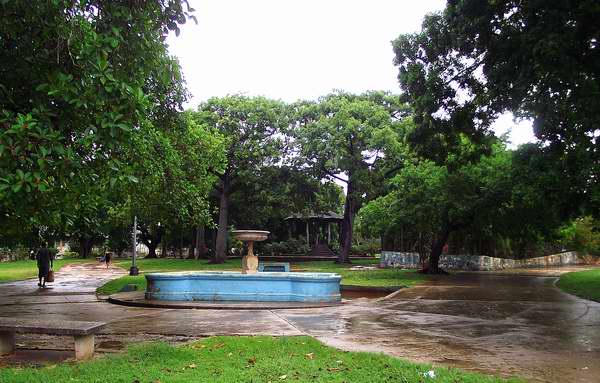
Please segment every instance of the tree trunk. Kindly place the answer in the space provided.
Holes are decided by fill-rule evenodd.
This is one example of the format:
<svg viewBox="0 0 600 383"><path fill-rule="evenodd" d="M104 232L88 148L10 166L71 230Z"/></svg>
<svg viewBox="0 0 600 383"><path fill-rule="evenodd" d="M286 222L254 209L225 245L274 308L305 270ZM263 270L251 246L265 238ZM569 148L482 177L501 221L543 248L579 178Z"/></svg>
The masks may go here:
<svg viewBox="0 0 600 383"><path fill-rule="evenodd" d="M336 263L343 264L350 264L350 254L352 242L353 226L353 221L357 206L355 199L353 183L349 180L344 210L344 215L341 223L340 240L340 251Z"/></svg>
<svg viewBox="0 0 600 383"><path fill-rule="evenodd" d="M188 250L188 254L187 259L195 259L195 252L196 254L195 247L195 239L191 239L189 242ZM196 230L192 230L192 238L194 238L194 233L195 235Z"/></svg>
<svg viewBox="0 0 600 383"><path fill-rule="evenodd" d="M156 253L156 249L162 241L163 231L163 227L161 226L156 229L154 233L150 233L148 229L142 230L142 234L139 240L148 247L149 253L145 258L158 258Z"/></svg>
<svg viewBox="0 0 600 383"><path fill-rule="evenodd" d="M161 241L161 256L162 258L166 258L167 256L167 239L163 237L163 238Z"/></svg>
<svg viewBox="0 0 600 383"><path fill-rule="evenodd" d="M80 246L79 253L80 257L83 258L87 258L91 255L93 244L93 240L87 237L81 237L79 241Z"/></svg>
<svg viewBox="0 0 600 383"><path fill-rule="evenodd" d="M441 272L439 268L439 259L445 245L448 239L450 232L450 225L448 222L447 218L445 218L442 224L442 228L436 237L436 239L430 253L428 266L427 273L432 274L440 274Z"/></svg>
<svg viewBox="0 0 600 383"><path fill-rule="evenodd" d="M178 253L179 253L179 258L182 259L183 259L183 231L180 231L180 237Z"/></svg>
<svg viewBox="0 0 600 383"><path fill-rule="evenodd" d="M227 256L226 252L228 228L228 208L229 202L228 187L229 181L226 174L224 175L220 197L219 221L214 255L210 263L220 264L225 262Z"/></svg>
<svg viewBox="0 0 600 383"><path fill-rule="evenodd" d="M195 251L195 259L204 258L206 258L205 257L207 253L207 248L205 242L205 227L203 226L198 226L196 229L196 235L195 240L196 238Z"/></svg>
<svg viewBox="0 0 600 383"><path fill-rule="evenodd" d="M158 243L156 243L153 241L152 241L145 245L148 247L149 251L148 255L144 258L158 258L157 253L156 255L156 250Z"/></svg>

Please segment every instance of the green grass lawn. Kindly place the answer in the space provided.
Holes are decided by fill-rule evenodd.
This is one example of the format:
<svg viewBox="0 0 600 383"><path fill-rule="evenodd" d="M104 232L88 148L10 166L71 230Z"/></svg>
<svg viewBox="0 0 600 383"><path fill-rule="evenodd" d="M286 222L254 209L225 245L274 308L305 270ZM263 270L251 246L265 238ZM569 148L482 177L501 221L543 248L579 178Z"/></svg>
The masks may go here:
<svg viewBox="0 0 600 383"><path fill-rule="evenodd" d="M32 278L36 278L38 274L37 264L35 260L20 260L22 261L2 262L0 264L0 282L13 281ZM87 259L62 259L54 261L54 270L57 271L65 265L77 263L96 262L95 260Z"/></svg>
<svg viewBox="0 0 600 383"><path fill-rule="evenodd" d="M329 261L292 263L291 267L293 271L298 270L316 272L333 272L342 275L342 285L380 287L411 286L424 280L428 277L411 270L398 270L394 269L362 270L358 271L348 270L353 266L362 265L360 266L377 265L378 259L353 261L353 265L339 265ZM139 290L145 290L146 282L143 273L154 272L206 270L230 270L237 271L241 270L241 263L240 259L229 260L224 264L213 265L204 260L170 259L140 259L137 264L142 274L134 277L126 276L113 280L102 286L96 291L100 294L107 295L120 291L122 287L128 284L135 284ZM114 263L126 269L131 265L131 260L119 260Z"/></svg>
<svg viewBox="0 0 600 383"><path fill-rule="evenodd" d="M148 343L130 347L125 355L117 354L98 357L92 361L63 363L39 368L0 368L0 382L14 383L81 382L229 382L351 382L355 383L390 382L464 382L521 382L515 379L507 380L445 368L433 368L429 365L412 363L380 354L370 353L344 352L328 347L309 337L213 337L181 346L173 346L163 343ZM424 376L433 369L434 378Z"/></svg>
<svg viewBox="0 0 600 383"><path fill-rule="evenodd" d="M558 287L567 292L582 298L593 300L600 302L600 269L594 269L596 270L591 270L567 273L561 276L557 284Z"/></svg>

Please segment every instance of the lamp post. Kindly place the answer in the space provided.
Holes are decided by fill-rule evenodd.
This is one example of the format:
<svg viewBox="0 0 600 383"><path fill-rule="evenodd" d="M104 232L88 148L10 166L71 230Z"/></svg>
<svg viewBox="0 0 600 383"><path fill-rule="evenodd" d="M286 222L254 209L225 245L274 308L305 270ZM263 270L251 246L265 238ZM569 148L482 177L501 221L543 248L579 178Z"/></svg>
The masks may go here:
<svg viewBox="0 0 600 383"><path fill-rule="evenodd" d="M139 274L139 270L136 266L136 262L137 234L137 216L134 216L134 221L132 237L133 241L132 263L129 274L131 276L135 276Z"/></svg>

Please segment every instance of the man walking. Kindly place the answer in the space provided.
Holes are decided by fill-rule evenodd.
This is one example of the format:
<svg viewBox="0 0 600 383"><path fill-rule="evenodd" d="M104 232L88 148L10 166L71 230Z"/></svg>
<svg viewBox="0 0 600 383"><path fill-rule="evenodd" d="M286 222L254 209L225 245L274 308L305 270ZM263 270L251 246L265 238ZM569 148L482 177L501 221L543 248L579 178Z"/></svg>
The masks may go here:
<svg viewBox="0 0 600 383"><path fill-rule="evenodd" d="M43 247L39 249L36 255L37 264L39 272L38 274L39 280L38 286L45 288L46 286L46 281L48 277L49 272L53 265L53 257L46 245L46 243L43 243Z"/></svg>

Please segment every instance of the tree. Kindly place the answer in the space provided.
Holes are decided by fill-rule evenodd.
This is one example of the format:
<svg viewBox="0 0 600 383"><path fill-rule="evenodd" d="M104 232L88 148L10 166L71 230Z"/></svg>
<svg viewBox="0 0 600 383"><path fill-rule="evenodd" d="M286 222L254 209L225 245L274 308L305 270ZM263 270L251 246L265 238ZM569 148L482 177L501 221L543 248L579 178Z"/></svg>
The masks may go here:
<svg viewBox="0 0 600 383"><path fill-rule="evenodd" d="M499 213L506 202L510 200L511 160L511 153L505 150L502 144L496 144L491 155L483 156L479 162L449 166L454 170L449 172L449 167L438 165L434 161L415 158L408 159L402 169L390 182L390 192L384 196L380 197L369 203L361 213L361 220L383 232L395 226L407 226L418 232L433 232L433 241L429 256L428 273L439 273L439 257L451 234L460 230L468 231L485 229L495 231L493 217ZM454 160L452 155L448 161Z"/></svg>
<svg viewBox="0 0 600 383"><path fill-rule="evenodd" d="M276 164L281 157L283 146L283 137L280 133L288 126L287 109L285 104L279 101L270 100L263 97L249 97L237 95L220 98L212 98L199 106L194 118L198 124L224 136L226 144L225 152L226 160L226 166L222 169L216 168L211 170L219 177L217 188L219 207L218 229L214 255L212 262L221 263L226 260L226 250L230 201L231 195L240 189L243 180L263 167Z"/></svg>
<svg viewBox="0 0 600 383"><path fill-rule="evenodd" d="M293 214L304 212L318 213L332 211L339 212L343 202L343 192L341 187L332 182L323 182L318 178L300 168L287 164L281 165L263 166L252 174L248 174L244 179L240 179L240 189L248 192L232 194L230 206L231 220L236 227L259 227L271 231L270 240L275 241L288 235L288 227L284 219Z"/></svg>
<svg viewBox="0 0 600 383"><path fill-rule="evenodd" d="M420 33L402 35L394 41L395 62L399 69L399 80L405 95L415 108L415 121L418 127L414 134L414 141L421 154L442 163L447 153L459 144L459 133L465 133L477 144L488 135L491 122L502 112L510 111L519 117L533 120L535 134L545 145L544 151L571 168L567 181L581 186L582 203L594 212L598 211L600 196L598 181L600 157L597 122L600 116L600 63L597 22L600 17L600 9L595 2L571 0L555 1L502 1L450 0L444 12L426 16Z"/></svg>
<svg viewBox="0 0 600 383"><path fill-rule="evenodd" d="M105 196L109 193L95 193L101 188L114 191L135 181L127 153L136 150L133 137L145 134L144 128L169 129L186 96L178 63L169 56L163 39L170 30L178 31L178 24L184 23L192 10L184 10L185 1L166 0L131 4L126 2L89 0L76 2L59 0L47 2L8 1L0 5L0 152L0 214L2 223L31 228L48 227L65 230L70 222L76 222L65 207L81 195ZM105 201L97 201L96 206L105 205Z"/></svg>
<svg viewBox="0 0 600 383"><path fill-rule="evenodd" d="M137 149L132 155L131 161L135 167L134 173L139 182L135 183L131 189L131 196L123 206L130 211L129 221L133 215L137 215L140 223L140 241L148 247L150 258L156 257L156 250L167 230L208 224L211 220L211 212L208 197L218 178L212 173L222 171L225 165L225 154L223 137L217 133L208 130L205 126L197 124L193 119L191 113L185 113L179 119L179 127L169 131L148 128L146 135L136 137L135 145Z"/></svg>
<svg viewBox="0 0 600 383"><path fill-rule="evenodd" d="M354 218L368 193L372 191L372 186L381 174L379 168L383 166L386 155L391 158L399 154L393 152L401 139L403 127L403 118L409 113L406 105L399 103L398 98L389 94L372 92L361 95L355 95L339 92L320 98L318 102L305 102L297 105L297 126L292 133L296 141L301 159L316 173L331 180L337 180L346 184L346 195L344 207L344 217L341 225L339 263L349 263Z"/></svg>

